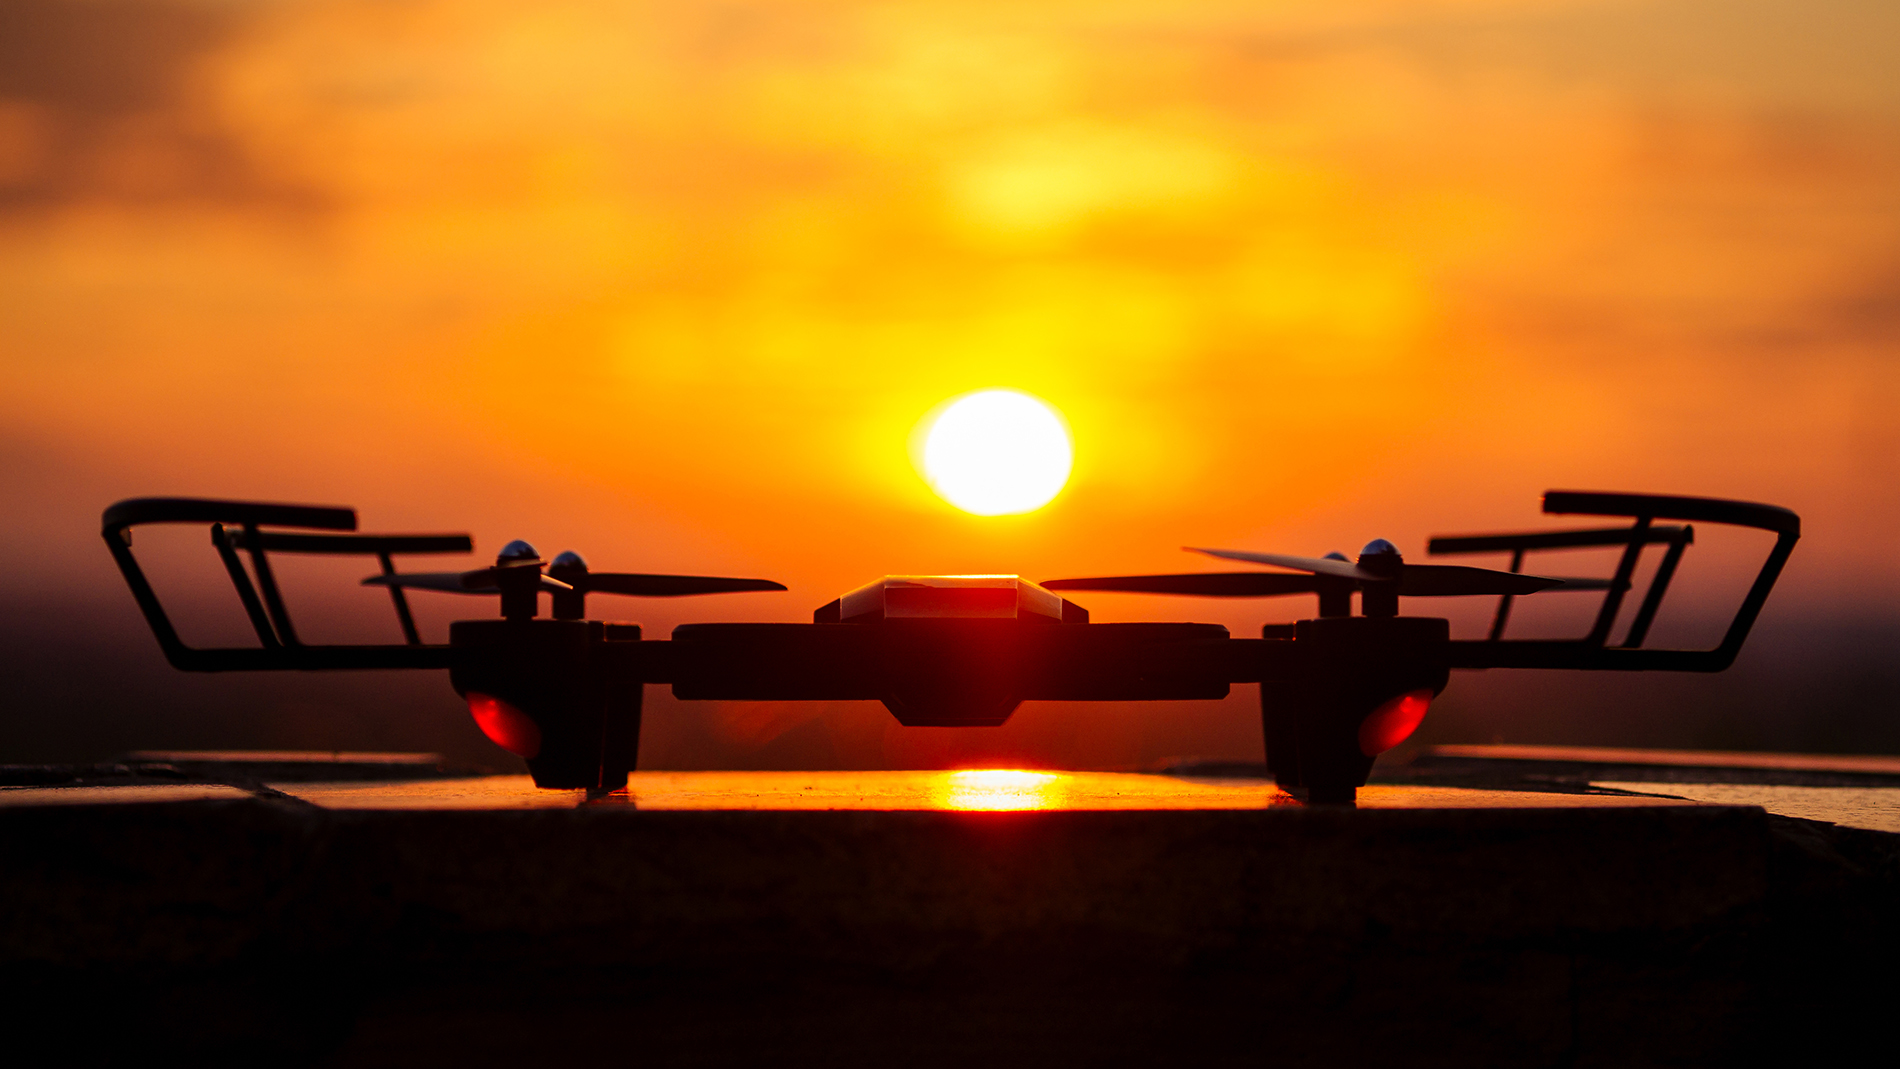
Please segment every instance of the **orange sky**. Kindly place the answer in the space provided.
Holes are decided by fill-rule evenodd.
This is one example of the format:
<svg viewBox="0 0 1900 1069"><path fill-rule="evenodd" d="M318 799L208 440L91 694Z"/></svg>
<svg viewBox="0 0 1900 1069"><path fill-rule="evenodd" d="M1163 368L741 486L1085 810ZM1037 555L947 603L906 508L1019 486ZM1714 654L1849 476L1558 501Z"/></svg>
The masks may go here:
<svg viewBox="0 0 1900 1069"><path fill-rule="evenodd" d="M1716 494L1793 506L1810 525L1781 599L1884 610L1900 592L1893 533L1900 503L1900 11L1887 2L1450 0L1433 3L387 3L292 0L255 4L20 1L0 33L0 412L8 549L42 565L4 582L22 597L76 584L127 613L94 535L98 508L124 495L170 493L354 503L372 529L471 529L488 552L512 536L585 551L597 567L768 575L792 586L788 595L616 608L661 630L695 618L791 618L883 572L1010 571L1033 576L1192 569L1183 542L1320 552L1382 535L1419 554L1425 534L1536 523L1536 495L1551 485ZM906 443L919 417L949 396L986 387L1021 388L1057 405L1075 430L1076 477L1054 505L1026 517L969 518L936 499L911 467ZM1096 618L1187 617L1244 628L1306 608L1095 598ZM812 711L728 710L732 738L766 737ZM1149 760L1140 725L1089 761Z"/></svg>

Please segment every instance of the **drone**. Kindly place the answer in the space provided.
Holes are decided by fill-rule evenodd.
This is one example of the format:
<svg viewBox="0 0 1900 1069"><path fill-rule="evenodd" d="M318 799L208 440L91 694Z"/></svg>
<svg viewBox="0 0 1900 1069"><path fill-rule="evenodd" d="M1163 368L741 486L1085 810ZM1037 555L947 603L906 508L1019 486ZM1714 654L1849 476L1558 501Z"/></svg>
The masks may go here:
<svg viewBox="0 0 1900 1069"><path fill-rule="evenodd" d="M622 788L636 765L644 686L669 685L680 700L879 700L906 726L996 726L1024 700L1115 701L1221 699L1234 684L1259 683L1267 766L1279 786L1316 804L1352 804L1378 756L1411 736L1455 669L1515 668L1719 672L1732 665L1801 533L1799 516L1776 506L1715 498L1552 490L1543 497L1543 512L1631 520L1619 526L1432 538L1432 555L1510 554L1509 570L1407 562L1391 542L1375 538L1355 559L1211 549L1196 552L1276 570L1029 580L1014 575L885 576L816 609L811 623L700 623L679 625L667 641L645 640L639 626L586 618L589 595L670 597L785 590L770 580L592 571L579 553L564 552L545 562L527 541L508 542L490 567L458 572L399 572L396 557L473 552L469 535L358 534L356 513L348 508L177 498L139 498L113 504L102 517L104 539L170 665L183 671L445 669L486 737L524 760L537 787L606 793ZM132 552L133 527L203 522L258 639L254 647L196 648L183 644ZM1717 647L1703 650L1645 648L1644 642L1694 532L1693 522L1773 531L1777 538ZM308 644L299 640L270 564L271 553L375 556L381 572L362 581L388 590L405 642L385 645ZM1064 593L1083 591L1245 598L1314 595L1318 615L1292 624L1265 624L1259 638L1234 638L1223 625L1169 622L1097 623ZM1507 639L1504 634L1515 598L1561 591L1600 593L1603 598L1588 634L1565 640ZM406 599L409 590L498 598L499 617L453 621L446 645L423 642ZM1452 640L1447 618L1400 615L1402 598L1493 595L1499 602L1486 639ZM1526 553L1581 547L1622 547L1608 578L1557 578L1523 572ZM1610 642L1646 548L1663 550L1620 641Z"/></svg>

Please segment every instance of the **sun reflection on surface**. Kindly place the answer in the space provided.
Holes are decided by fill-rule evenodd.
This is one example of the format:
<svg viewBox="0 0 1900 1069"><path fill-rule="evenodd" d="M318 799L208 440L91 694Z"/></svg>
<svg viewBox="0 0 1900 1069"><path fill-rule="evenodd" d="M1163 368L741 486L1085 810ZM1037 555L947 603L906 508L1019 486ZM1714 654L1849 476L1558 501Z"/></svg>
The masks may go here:
<svg viewBox="0 0 1900 1069"><path fill-rule="evenodd" d="M840 772L636 772L627 791L589 801L584 791L537 790L527 775L389 782L275 783L273 789L329 809L540 809L594 805L651 811L682 810L1039 812L1302 809L1304 804L1262 779L1207 779L1133 773L1041 772L1012 769L986 769L951 772L923 770ZM1359 790L1360 809L1604 807L1696 804L1652 795L1583 795L1377 784ZM0 789L0 804L44 804L36 799L98 801L93 795L144 788L66 789Z"/></svg>
<svg viewBox="0 0 1900 1069"><path fill-rule="evenodd" d="M1062 805L1060 778L1058 774L1008 769L981 769L955 772L943 777L940 804L945 809L972 811L1032 810L1058 808Z"/></svg>

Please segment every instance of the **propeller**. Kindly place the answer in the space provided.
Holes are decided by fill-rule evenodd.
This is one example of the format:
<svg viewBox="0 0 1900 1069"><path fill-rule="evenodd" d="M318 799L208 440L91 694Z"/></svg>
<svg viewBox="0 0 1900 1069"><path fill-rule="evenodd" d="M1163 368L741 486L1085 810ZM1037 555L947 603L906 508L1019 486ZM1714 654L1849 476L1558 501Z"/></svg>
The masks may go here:
<svg viewBox="0 0 1900 1069"><path fill-rule="evenodd" d="M571 551L562 552L542 573L543 561L531 545L518 539L504 547L493 567L462 572L380 575L363 579L363 585L395 587L471 595L503 595L505 617L534 616L533 595L544 590L553 595L555 619L584 619L586 594L597 593L645 597L673 597L721 593L786 590L785 586L771 580L590 571L583 557Z"/></svg>
<svg viewBox="0 0 1900 1069"><path fill-rule="evenodd" d="M1396 615L1398 596L1523 595L1551 589L1605 589L1605 580L1571 580L1463 566L1406 564L1394 544L1377 538L1363 549L1357 563L1338 553L1317 557L1186 547L1190 551L1227 559L1281 567L1306 574L1239 572L1106 577L1049 580L1040 585L1052 590L1088 590L1175 594L1218 597L1258 597L1313 593L1321 595L1321 616L1349 615L1351 590L1363 590L1366 615Z"/></svg>
<svg viewBox="0 0 1900 1069"><path fill-rule="evenodd" d="M537 589L550 592L562 592L574 589L569 583L541 574L541 560L533 546L522 540L511 541L498 555L496 566L463 572L394 574L373 576L363 580L363 585L423 589L443 592L478 595L500 594L506 584L513 586L514 576L525 575L530 569L538 578Z"/></svg>
<svg viewBox="0 0 1900 1069"><path fill-rule="evenodd" d="M1339 557L1315 558L1244 551L1184 547L1191 551L1226 559L1265 564L1354 581L1362 585L1397 583L1397 595L1411 596L1522 595L1567 585L1563 579L1464 566L1406 564L1394 544L1377 538L1363 549L1357 564Z"/></svg>
<svg viewBox="0 0 1900 1069"><path fill-rule="evenodd" d="M582 594L594 592L643 597L671 597L740 592L783 591L787 587L774 581L757 579L614 572L591 572L583 558L571 550L557 556L549 568L549 573Z"/></svg>
<svg viewBox="0 0 1900 1069"><path fill-rule="evenodd" d="M393 587L472 595L494 595L501 592L493 567L464 572L432 573L407 573L373 576L362 580L363 585ZM550 592L568 591L574 589L571 585L542 575L538 585L539 590Z"/></svg>
<svg viewBox="0 0 1900 1069"><path fill-rule="evenodd" d="M1049 590L1109 591L1192 595L1214 597L1265 597L1318 592L1329 580L1317 576L1251 572L1197 573L1105 577L1050 580L1039 584Z"/></svg>

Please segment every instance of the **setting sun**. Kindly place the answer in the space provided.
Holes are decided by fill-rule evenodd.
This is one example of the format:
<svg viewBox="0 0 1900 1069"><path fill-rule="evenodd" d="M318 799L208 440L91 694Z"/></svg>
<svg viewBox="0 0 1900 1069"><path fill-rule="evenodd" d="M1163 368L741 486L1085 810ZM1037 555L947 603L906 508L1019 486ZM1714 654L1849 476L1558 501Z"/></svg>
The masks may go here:
<svg viewBox="0 0 1900 1069"><path fill-rule="evenodd" d="M1045 402L1012 390L989 390L962 397L949 404L934 419L923 442L921 461L923 473L935 491L956 507L977 515L1001 515L1028 512L1047 504L1066 484L1072 467L1072 450L1067 430L1060 416Z"/></svg>

